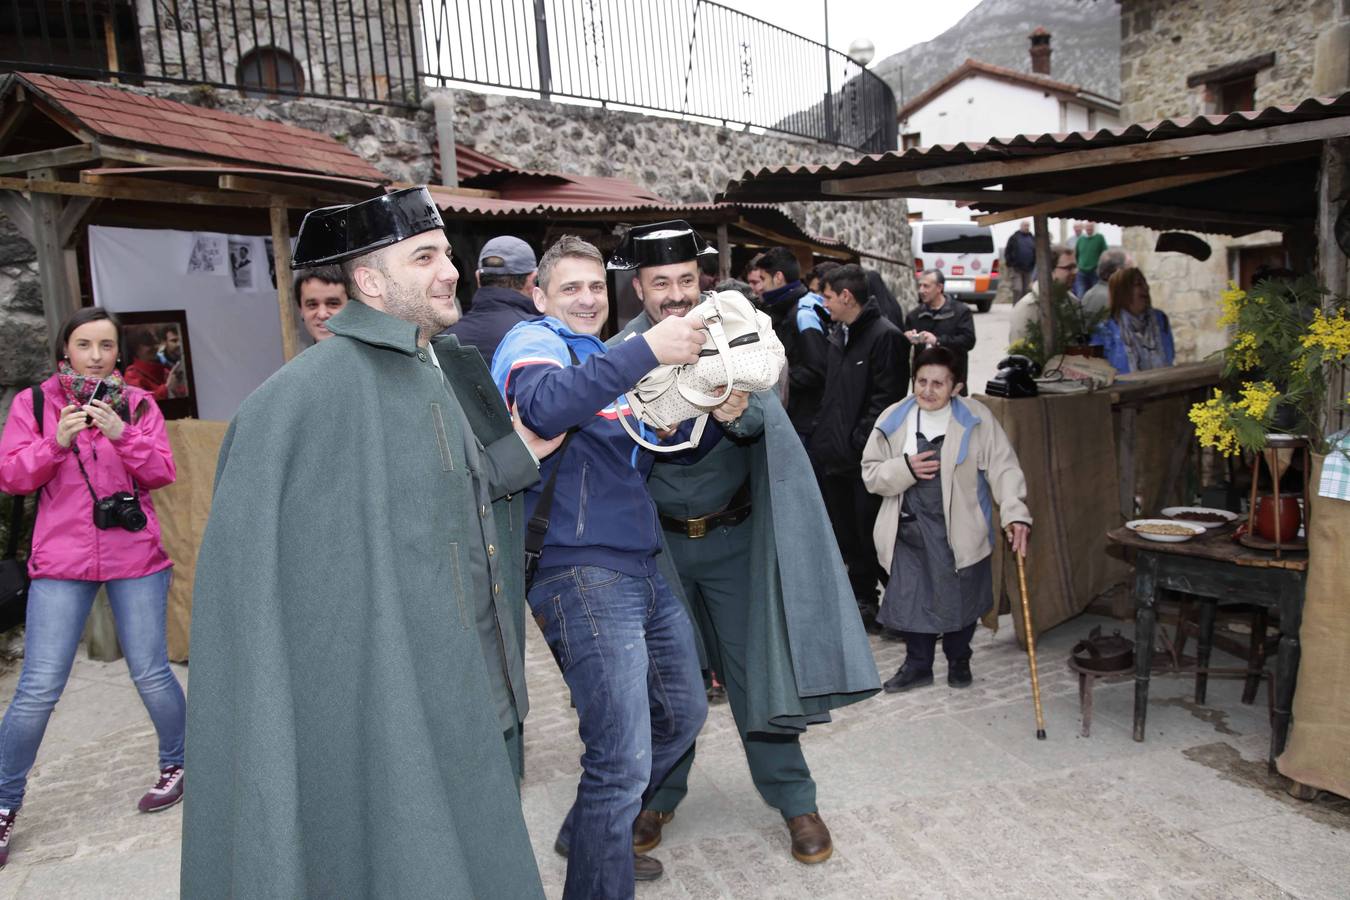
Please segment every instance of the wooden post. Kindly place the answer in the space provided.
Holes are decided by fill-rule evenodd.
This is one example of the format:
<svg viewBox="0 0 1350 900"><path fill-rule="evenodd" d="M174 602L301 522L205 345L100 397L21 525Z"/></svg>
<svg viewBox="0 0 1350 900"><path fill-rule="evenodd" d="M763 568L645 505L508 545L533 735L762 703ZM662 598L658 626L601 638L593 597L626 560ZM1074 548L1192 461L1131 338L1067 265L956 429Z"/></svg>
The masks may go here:
<svg viewBox="0 0 1350 900"><path fill-rule="evenodd" d="M1334 233L1334 223L1342 205L1350 201L1350 197L1345 196L1350 179L1346 173L1350 163L1350 139L1341 138L1324 141L1322 147L1317 220L1318 273L1320 283L1327 291L1327 302L1336 297L1346 296L1347 290L1347 258L1338 245ZM1344 402L1350 386L1350 378L1344 365L1328 367L1326 405L1327 417L1326 426L1329 432L1335 432L1347 427L1346 415L1336 409Z"/></svg>
<svg viewBox="0 0 1350 900"><path fill-rule="evenodd" d="M111 72L119 72L120 66L113 14L111 13L102 17L104 31L107 68ZM109 78L111 83L115 84L119 83L119 79L114 75Z"/></svg>
<svg viewBox="0 0 1350 900"><path fill-rule="evenodd" d="M100 587L86 624L87 650L89 659L104 662L114 662L123 656L116 633L115 623L105 587Z"/></svg>
<svg viewBox="0 0 1350 900"><path fill-rule="evenodd" d="M290 234L288 212L285 206L275 205L270 208L270 218L273 244L274 264L284 360L288 362L299 352L299 340L295 319L291 261Z"/></svg>
<svg viewBox="0 0 1350 900"><path fill-rule="evenodd" d="M725 281L730 278L731 250L729 242L728 227L725 222L717 226L717 238L719 253L718 278L719 282Z"/></svg>
<svg viewBox="0 0 1350 900"><path fill-rule="evenodd" d="M33 227L32 242L36 251L49 345L55 351L61 324L80 307L78 282L72 283L60 227L61 215L64 207L63 198L58 195L33 192L30 201ZM40 180L56 180L55 170L37 170L29 174Z"/></svg>
<svg viewBox="0 0 1350 900"><path fill-rule="evenodd" d="M1044 350L1048 358L1055 339L1054 332L1053 299L1052 291L1054 271L1053 267L1058 261L1051 256L1051 245L1047 216L1037 214L1033 219L1034 225L1037 274L1037 295L1039 316Z"/></svg>

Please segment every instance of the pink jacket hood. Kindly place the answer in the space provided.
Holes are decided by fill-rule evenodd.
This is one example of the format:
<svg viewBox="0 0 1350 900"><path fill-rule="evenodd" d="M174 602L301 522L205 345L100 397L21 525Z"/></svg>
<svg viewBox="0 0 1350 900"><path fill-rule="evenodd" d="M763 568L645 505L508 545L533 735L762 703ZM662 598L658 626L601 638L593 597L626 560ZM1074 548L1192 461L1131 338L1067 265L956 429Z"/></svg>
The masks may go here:
<svg viewBox="0 0 1350 900"><path fill-rule="evenodd" d="M66 402L56 375L41 384L45 404L42 433L36 427L30 390L17 393L0 437L0 491L21 496L40 490L40 503L28 567L31 578L102 581L142 577L172 566L162 546L160 528L149 491L173 483L177 474L162 414L149 392L129 385L124 389L129 406L136 414L115 443L94 427L77 434L75 442L94 490L100 498L117 492L133 490L133 477L148 523L143 530L133 533L117 527L101 531L93 523L93 502L71 448L62 448L55 439L60 412Z"/></svg>

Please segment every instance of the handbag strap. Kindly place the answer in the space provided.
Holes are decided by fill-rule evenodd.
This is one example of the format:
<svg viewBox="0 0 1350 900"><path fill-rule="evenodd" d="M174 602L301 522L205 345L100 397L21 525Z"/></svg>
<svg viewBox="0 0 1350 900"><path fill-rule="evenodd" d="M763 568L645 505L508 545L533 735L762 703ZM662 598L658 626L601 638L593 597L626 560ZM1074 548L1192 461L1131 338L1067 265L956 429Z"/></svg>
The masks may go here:
<svg viewBox="0 0 1350 900"><path fill-rule="evenodd" d="M632 440L640 446L653 452L665 454L679 452L696 447L700 443L709 415L705 413L696 418L689 440L673 445L664 445L652 443L640 435L628 422L621 407L617 407L618 421ZM634 409L633 405L634 397L629 393L630 412ZM634 410L633 415L637 416Z"/></svg>
<svg viewBox="0 0 1350 900"><path fill-rule="evenodd" d="M16 495L11 498L11 510L5 558L16 560L24 518L24 496ZM30 387L30 391L37 433L41 435L44 430L43 420L45 399L39 384ZM36 519L37 505L40 499L40 489L34 493L34 515Z"/></svg>

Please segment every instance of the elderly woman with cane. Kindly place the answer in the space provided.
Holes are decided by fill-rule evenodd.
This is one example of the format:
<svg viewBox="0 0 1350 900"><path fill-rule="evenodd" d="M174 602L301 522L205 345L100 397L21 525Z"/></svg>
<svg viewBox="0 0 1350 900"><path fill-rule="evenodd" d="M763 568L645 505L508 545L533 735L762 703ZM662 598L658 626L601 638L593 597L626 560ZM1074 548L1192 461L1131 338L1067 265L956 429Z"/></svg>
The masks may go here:
<svg viewBox="0 0 1350 900"><path fill-rule="evenodd" d="M914 360L913 395L881 412L862 455L862 478L869 491L884 498L873 533L879 560L890 575L877 621L903 633L908 648L904 664L883 687L888 692L902 692L933 684L933 665L937 641L941 635L950 687L965 688L972 684L970 644L977 620L992 606L992 502L998 503L1004 532L1016 554L1025 555L1032 520L1025 502L1026 482L1013 449L999 422L977 399L959 397L958 362L949 349L939 346L922 350Z"/></svg>

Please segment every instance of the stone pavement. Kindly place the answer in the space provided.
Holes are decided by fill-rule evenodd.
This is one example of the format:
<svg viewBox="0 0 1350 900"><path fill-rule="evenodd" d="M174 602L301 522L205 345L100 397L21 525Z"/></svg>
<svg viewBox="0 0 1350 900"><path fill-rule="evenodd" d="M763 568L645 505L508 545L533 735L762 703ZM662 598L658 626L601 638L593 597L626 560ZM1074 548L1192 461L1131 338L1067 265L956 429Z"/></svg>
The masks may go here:
<svg viewBox="0 0 1350 900"><path fill-rule="evenodd" d="M1194 705L1190 678L1154 677L1145 744L1130 740L1133 688L1130 680L1098 684L1091 738L1080 738L1076 681L1063 662L1071 645L1100 619L1081 617L1050 632L1038 643L1048 741L1036 741L1026 664L1005 617L1002 630L976 634L975 685L964 692L947 689L940 661L936 686L903 695L883 695L839 712L834 723L812 730L803 742L818 783L821 809L835 836L835 858L817 867L802 866L789 857L786 829L752 787L726 704L712 707L688 795L654 854L667 866L664 880L638 888L638 898L842 898L953 897L1344 898L1350 881L1350 802L1330 797L1306 804L1289 798L1264 764L1269 732L1263 694L1254 707L1240 705L1241 681L1211 677L1208 706ZM154 736L122 664L81 660L49 729L17 828L10 865L0 875L0 900L11 897L144 898L176 896L180 809L148 817L134 812L135 800L154 778ZM566 864L551 852L554 833L574 794L581 749L565 687L538 633L530 629L528 672L533 710L526 728L527 772L522 799L548 896L559 897ZM901 662L903 646L873 639L873 650L883 679ZM0 677L0 699L8 702L17 673Z"/></svg>

